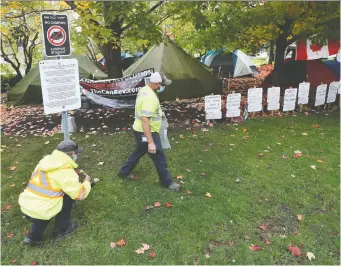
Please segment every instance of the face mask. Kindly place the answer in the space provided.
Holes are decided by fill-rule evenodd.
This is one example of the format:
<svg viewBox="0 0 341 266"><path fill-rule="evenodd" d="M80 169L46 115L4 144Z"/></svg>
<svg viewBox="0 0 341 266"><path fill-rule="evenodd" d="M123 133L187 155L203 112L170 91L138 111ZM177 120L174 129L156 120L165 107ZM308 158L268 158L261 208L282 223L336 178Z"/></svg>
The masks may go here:
<svg viewBox="0 0 341 266"><path fill-rule="evenodd" d="M165 89L165 86L160 86L160 87L157 91L158 93L162 93Z"/></svg>
<svg viewBox="0 0 341 266"><path fill-rule="evenodd" d="M77 161L78 157L78 154L73 154L72 157L74 161Z"/></svg>

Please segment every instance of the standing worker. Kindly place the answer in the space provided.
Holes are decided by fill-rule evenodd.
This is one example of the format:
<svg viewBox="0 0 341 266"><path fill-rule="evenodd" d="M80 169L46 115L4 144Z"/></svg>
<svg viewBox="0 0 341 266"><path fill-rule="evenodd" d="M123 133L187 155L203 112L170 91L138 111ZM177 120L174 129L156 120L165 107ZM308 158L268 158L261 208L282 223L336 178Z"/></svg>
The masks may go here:
<svg viewBox="0 0 341 266"><path fill-rule="evenodd" d="M83 200L88 196L91 189L91 177L87 174L83 183L79 183L79 177L74 169L78 167L76 162L78 155L83 150L73 140L65 140L60 143L55 151L50 155L45 156L38 164L35 169L25 190L20 194L19 203L21 210L32 224L30 231L24 240L24 244L34 245L38 245L42 244L43 234L50 220L55 216L55 221L53 237L58 241L72 234L77 228L77 223L71 220L71 210L75 200Z"/></svg>
<svg viewBox="0 0 341 266"><path fill-rule="evenodd" d="M159 133L160 131L162 120L162 112L158 98L156 93L164 91L165 87L173 82L164 75L157 72L151 74L149 83L145 87L141 88L136 98L135 113L135 120L133 126L136 143L136 149L130 156L127 161L121 168L118 174L118 176L128 180L136 180L136 176L130 173L138 163L141 157L148 153L153 162L158 173L161 185L173 191L180 191L180 185L172 181L172 180L168 171L166 159L164 151L162 147Z"/></svg>

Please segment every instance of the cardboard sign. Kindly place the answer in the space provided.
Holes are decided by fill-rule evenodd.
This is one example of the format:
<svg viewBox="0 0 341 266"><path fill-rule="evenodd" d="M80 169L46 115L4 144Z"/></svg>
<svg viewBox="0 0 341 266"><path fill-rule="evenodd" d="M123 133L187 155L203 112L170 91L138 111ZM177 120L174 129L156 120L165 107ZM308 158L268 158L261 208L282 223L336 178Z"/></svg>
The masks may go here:
<svg viewBox="0 0 341 266"><path fill-rule="evenodd" d="M263 89L261 88L252 88L248 90L248 97L247 95L248 103L248 112L257 112L262 110L262 99Z"/></svg>
<svg viewBox="0 0 341 266"><path fill-rule="evenodd" d="M298 104L308 104L309 99L309 95L310 83L309 83L304 82L299 84L298 99Z"/></svg>
<svg viewBox="0 0 341 266"><path fill-rule="evenodd" d="M208 111L207 113L206 111L205 118L207 120L218 119L222 119L222 112L220 111Z"/></svg>
<svg viewBox="0 0 341 266"><path fill-rule="evenodd" d="M78 61L75 59L63 59L61 60L43 60L39 62L39 67L42 91L44 108L45 114L58 113L64 111L77 109L81 107L81 103L79 79Z"/></svg>
<svg viewBox="0 0 341 266"><path fill-rule="evenodd" d="M296 106L297 90L297 88L292 88L290 89L286 89L285 92L284 98L283 111L294 111Z"/></svg>
<svg viewBox="0 0 341 266"><path fill-rule="evenodd" d="M332 82L331 84L330 82L327 98L327 103L332 103L336 101L336 96L338 92L340 85L340 83L338 82Z"/></svg>
<svg viewBox="0 0 341 266"><path fill-rule="evenodd" d="M221 96L219 95L208 95L210 96L205 96L205 111L220 111L221 109Z"/></svg>
<svg viewBox="0 0 341 266"><path fill-rule="evenodd" d="M232 93L234 94L230 94L227 96L226 105L226 117L239 117L240 115L240 110L241 94L239 93Z"/></svg>
<svg viewBox="0 0 341 266"><path fill-rule="evenodd" d="M41 17L43 32L44 45L45 49L45 54L47 57L66 56L71 55L71 44L70 40L68 19L67 15L59 14L42 14Z"/></svg>
<svg viewBox="0 0 341 266"><path fill-rule="evenodd" d="M220 119L222 118L221 105L221 96L219 95L208 95L210 96L205 96L205 104L206 120L211 119Z"/></svg>
<svg viewBox="0 0 341 266"><path fill-rule="evenodd" d="M272 111L272 110L276 110L280 109L280 87L271 87L273 88L268 88L267 97L267 110Z"/></svg>
<svg viewBox="0 0 341 266"><path fill-rule="evenodd" d="M316 93L315 106L317 106L324 105L326 100L327 84L322 84L317 87Z"/></svg>

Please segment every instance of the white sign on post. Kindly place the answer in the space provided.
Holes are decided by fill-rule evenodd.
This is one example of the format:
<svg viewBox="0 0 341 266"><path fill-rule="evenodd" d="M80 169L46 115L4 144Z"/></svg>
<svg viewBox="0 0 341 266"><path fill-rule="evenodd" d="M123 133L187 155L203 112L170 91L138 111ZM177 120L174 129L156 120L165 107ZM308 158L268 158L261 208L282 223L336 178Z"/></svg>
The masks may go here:
<svg viewBox="0 0 341 266"><path fill-rule="evenodd" d="M276 110L280 109L280 87L270 87L272 88L268 88L267 97L267 110L272 111L272 110Z"/></svg>
<svg viewBox="0 0 341 266"><path fill-rule="evenodd" d="M43 60L39 62L39 66L43 100L45 114L57 113L65 111L77 109L81 107L78 62L76 59L64 59L60 60Z"/></svg>
<svg viewBox="0 0 341 266"><path fill-rule="evenodd" d="M340 83L338 82L332 82L331 84L330 82L327 98L327 103L332 103L336 101L336 96L338 92L340 85Z"/></svg>
<svg viewBox="0 0 341 266"><path fill-rule="evenodd" d="M298 99L298 104L308 104L309 99L309 95L310 83L308 82L304 82L299 84Z"/></svg>
<svg viewBox="0 0 341 266"><path fill-rule="evenodd" d="M230 94L227 96L226 105L226 117L236 117L240 116L240 110L241 94L239 93L232 93L234 94Z"/></svg>
<svg viewBox="0 0 341 266"><path fill-rule="evenodd" d="M210 96L205 96L205 104L206 120L211 119L220 119L222 118L221 107L221 96L219 95L208 95Z"/></svg>
<svg viewBox="0 0 341 266"><path fill-rule="evenodd" d="M262 99L263 89L261 88L252 88L248 90L248 112L257 112L262 110Z"/></svg>
<svg viewBox="0 0 341 266"><path fill-rule="evenodd" d="M296 106L297 90L297 88L289 88L291 89L286 89L285 92L284 98L283 111L294 111Z"/></svg>
<svg viewBox="0 0 341 266"><path fill-rule="evenodd" d="M326 100L327 84L322 84L317 87L316 93L315 106L317 106L324 105Z"/></svg>

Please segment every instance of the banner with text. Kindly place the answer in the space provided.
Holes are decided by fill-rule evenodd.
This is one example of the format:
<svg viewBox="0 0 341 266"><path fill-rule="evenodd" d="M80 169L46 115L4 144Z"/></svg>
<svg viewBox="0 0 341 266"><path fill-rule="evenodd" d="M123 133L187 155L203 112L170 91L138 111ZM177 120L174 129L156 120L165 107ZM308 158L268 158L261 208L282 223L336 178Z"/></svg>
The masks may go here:
<svg viewBox="0 0 341 266"><path fill-rule="evenodd" d="M154 71L153 67L140 72L121 78L117 79L99 80L92 80L84 78L80 80L80 86L87 91L102 97L111 98L122 98L131 97L129 98L135 97L141 88L145 86L145 78L150 76Z"/></svg>

